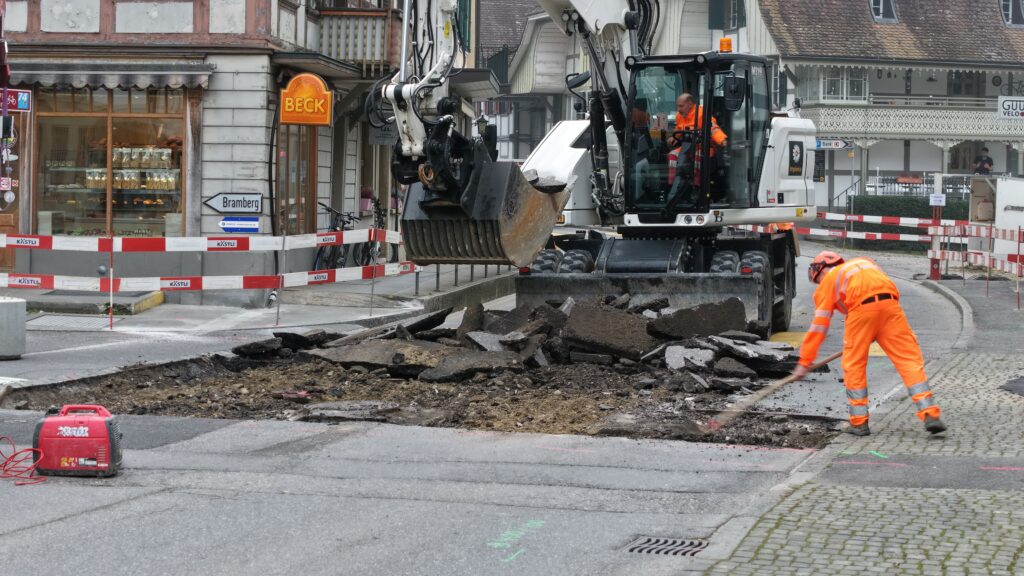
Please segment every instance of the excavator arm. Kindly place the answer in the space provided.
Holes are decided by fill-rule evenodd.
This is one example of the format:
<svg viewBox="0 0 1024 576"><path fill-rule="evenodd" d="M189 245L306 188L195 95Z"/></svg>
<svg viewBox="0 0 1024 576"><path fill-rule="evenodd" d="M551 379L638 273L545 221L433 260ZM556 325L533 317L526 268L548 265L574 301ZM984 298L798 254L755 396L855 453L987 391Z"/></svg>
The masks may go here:
<svg viewBox="0 0 1024 576"><path fill-rule="evenodd" d="M481 139L461 134L455 117L462 103L449 93L448 78L457 73L460 47L456 0L438 0L434 2L406 2L406 22L414 20L423 37L431 39L429 47L410 45L403 36L403 68L372 91L366 106L372 123L395 122L400 138L394 148L391 167L394 178L410 186L402 219L408 257L418 263L509 264L526 267L545 244L568 199L567 182L558 182L532 171L524 175L516 163L492 161ZM644 32L641 15L653 0L640 0L641 11L629 9L635 1L611 0L543 1L539 2L557 22L564 22L566 34L580 34L589 49L598 97L591 102L590 111L596 123L594 186L602 197L610 193L607 145L601 119L609 117L620 139L626 123L622 77L625 57L633 55L630 46L637 44L636 29L625 35L629 24Z"/></svg>

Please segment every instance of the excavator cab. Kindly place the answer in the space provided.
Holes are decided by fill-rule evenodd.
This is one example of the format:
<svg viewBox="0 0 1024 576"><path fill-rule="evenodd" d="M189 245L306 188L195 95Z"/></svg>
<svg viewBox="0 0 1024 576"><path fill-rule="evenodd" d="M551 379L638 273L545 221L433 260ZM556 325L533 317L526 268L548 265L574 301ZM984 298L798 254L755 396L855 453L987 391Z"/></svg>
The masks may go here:
<svg viewBox="0 0 1024 576"><path fill-rule="evenodd" d="M765 157L770 119L770 105L765 62L762 58L732 54L706 53L681 57L650 57L636 63L632 71L628 105L632 120L625 146L626 213L636 214L641 224L674 224L680 214L705 214L715 209L749 208L757 205L758 180Z"/></svg>

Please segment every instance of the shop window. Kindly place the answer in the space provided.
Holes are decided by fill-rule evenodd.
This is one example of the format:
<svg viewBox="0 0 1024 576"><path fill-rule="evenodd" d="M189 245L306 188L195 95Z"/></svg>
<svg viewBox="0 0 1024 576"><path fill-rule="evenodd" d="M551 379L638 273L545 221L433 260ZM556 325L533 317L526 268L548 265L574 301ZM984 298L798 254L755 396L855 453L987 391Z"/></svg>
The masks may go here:
<svg viewBox="0 0 1024 576"><path fill-rule="evenodd" d="M183 106L177 106L177 113L168 113L168 101L184 102L182 90L142 90L144 108L132 111L132 93L126 90L88 89L39 89L36 99L39 103L37 119L38 175L36 182L37 230L47 230L53 234L88 235L147 236L180 235L184 232L182 218L184 200L182 171L183 125Z"/></svg>
<svg viewBox="0 0 1024 576"><path fill-rule="evenodd" d="M276 216L278 220L278 234L287 235L314 233L316 229L315 213L316 209L316 166L315 162L316 148L316 127L292 125L281 125L277 136L276 195Z"/></svg>

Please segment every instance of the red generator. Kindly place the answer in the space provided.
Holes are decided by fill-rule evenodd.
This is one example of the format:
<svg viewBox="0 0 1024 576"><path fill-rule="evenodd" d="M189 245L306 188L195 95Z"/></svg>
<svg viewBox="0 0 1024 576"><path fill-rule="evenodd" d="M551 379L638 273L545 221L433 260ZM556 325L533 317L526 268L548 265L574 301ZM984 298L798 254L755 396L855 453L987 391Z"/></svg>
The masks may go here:
<svg viewBox="0 0 1024 576"><path fill-rule="evenodd" d="M117 474L122 462L122 436L116 420L107 409L99 405L65 405L58 412L54 407L37 423L32 446L39 451L34 454L37 472L43 475L109 477Z"/></svg>

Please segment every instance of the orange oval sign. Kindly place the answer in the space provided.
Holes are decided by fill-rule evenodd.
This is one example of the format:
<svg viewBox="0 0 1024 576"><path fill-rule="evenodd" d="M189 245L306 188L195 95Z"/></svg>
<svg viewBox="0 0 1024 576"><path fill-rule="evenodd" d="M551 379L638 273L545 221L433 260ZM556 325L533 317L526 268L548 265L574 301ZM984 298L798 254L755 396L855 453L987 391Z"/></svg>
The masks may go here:
<svg viewBox="0 0 1024 576"><path fill-rule="evenodd" d="M281 91L280 112L280 124L316 125L331 126L332 112L333 95L322 78L314 74L308 73L303 73L295 76L290 80L286 88Z"/></svg>

